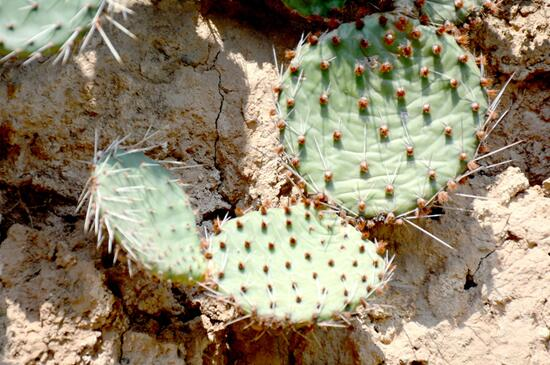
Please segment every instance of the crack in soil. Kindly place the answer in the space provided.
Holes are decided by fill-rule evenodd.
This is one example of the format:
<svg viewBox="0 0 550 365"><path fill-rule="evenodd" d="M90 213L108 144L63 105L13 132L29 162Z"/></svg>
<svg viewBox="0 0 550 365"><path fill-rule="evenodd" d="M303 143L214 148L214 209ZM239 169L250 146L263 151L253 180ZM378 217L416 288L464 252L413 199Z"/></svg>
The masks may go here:
<svg viewBox="0 0 550 365"><path fill-rule="evenodd" d="M480 258L480 260L477 267L472 276L472 277L476 277L475 276L479 270L484 260L497 251L496 249L494 250L493 250L486 255Z"/></svg>
<svg viewBox="0 0 550 365"><path fill-rule="evenodd" d="M124 346L124 338L125 334L130 330L129 328L121 332L120 337L120 356L118 360L118 363L121 364L128 364L129 362L129 360L128 359L124 357L123 344Z"/></svg>
<svg viewBox="0 0 550 365"><path fill-rule="evenodd" d="M215 56L212 65L207 71L214 70L218 75L218 92L221 98L221 100L217 115L215 120L216 138L214 142L214 166L220 173L220 182L223 181L223 174L221 169L218 163L218 146L220 137L219 128L218 130L219 124L219 120L222 114L225 98L224 94L222 90L222 75L220 71L216 67L217 61L221 51L220 49ZM216 190L219 190L220 184Z"/></svg>
<svg viewBox="0 0 550 365"><path fill-rule="evenodd" d="M214 143L214 167L219 173L219 183L216 187L216 191L221 197L223 202L232 207L229 211L229 213L233 217L234 205L225 199L222 191L220 191L224 180L224 171L218 159L218 150L220 142L219 122L222 115L225 102L225 98L224 89L222 85L222 72L217 67L217 62L222 50L218 50L210 67L205 70L210 71L214 70L218 76L218 93L221 97L221 101L218 110L214 123L215 124L216 136ZM221 209L217 209L217 210L208 214L208 216L214 215L218 218L219 214L215 214ZM202 221L211 220L204 215ZM228 213L224 209L222 213Z"/></svg>

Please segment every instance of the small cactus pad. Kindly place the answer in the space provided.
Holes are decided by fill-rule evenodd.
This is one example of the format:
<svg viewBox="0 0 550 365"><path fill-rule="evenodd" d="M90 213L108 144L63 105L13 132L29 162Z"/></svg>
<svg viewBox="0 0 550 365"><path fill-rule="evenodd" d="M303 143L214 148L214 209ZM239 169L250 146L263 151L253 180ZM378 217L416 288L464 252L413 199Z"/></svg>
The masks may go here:
<svg viewBox="0 0 550 365"><path fill-rule="evenodd" d="M320 16L325 17L329 15L331 10L338 9L342 8L345 4L346 0L282 0L285 5L289 8L296 11L300 15L305 17L314 16Z"/></svg>
<svg viewBox="0 0 550 365"><path fill-rule="evenodd" d="M471 14L479 11L485 9L491 10L494 6L493 2L485 0L416 0L415 3L420 10L421 16L425 16L429 22L436 24L442 24L448 21L457 25L459 25L464 22Z"/></svg>
<svg viewBox="0 0 550 365"><path fill-rule="evenodd" d="M37 0L33 1L27 0L0 0L0 54L9 55L20 55L27 56L34 53L42 54L59 49L65 44L70 45L80 33L89 28L94 18L106 0Z"/></svg>
<svg viewBox="0 0 550 365"><path fill-rule="evenodd" d="M206 262L201 252L200 241L195 222L195 217L187 196L168 171L158 163L137 152L119 150L115 147L103 152L99 162L95 165L90 183L90 201L88 206L87 227L92 221L98 236L98 243L101 243L102 225L109 235L109 249L115 238L132 259L161 277L188 284L202 278L206 270Z"/></svg>
<svg viewBox="0 0 550 365"><path fill-rule="evenodd" d="M275 91L279 93L278 106L280 135L289 163L314 191L325 193L334 203L348 211L369 217L390 213L401 214L416 208L429 200L467 167L467 163L475 155L487 105L483 79L472 55L460 48L454 38L435 28L420 25L416 20L388 14L368 16L354 23L346 23L332 31L300 43L291 62Z"/></svg>
<svg viewBox="0 0 550 365"><path fill-rule="evenodd" d="M342 313L354 310L359 304L387 281L388 261L377 254L375 245L367 240L363 240L360 232L350 225L345 224L337 214L317 211L312 205L299 204L285 208L274 208L248 213L223 224L219 233L210 239L211 267L210 273L220 293L231 298L242 311L252 315L254 319L267 324L298 324L324 321L336 318Z"/></svg>

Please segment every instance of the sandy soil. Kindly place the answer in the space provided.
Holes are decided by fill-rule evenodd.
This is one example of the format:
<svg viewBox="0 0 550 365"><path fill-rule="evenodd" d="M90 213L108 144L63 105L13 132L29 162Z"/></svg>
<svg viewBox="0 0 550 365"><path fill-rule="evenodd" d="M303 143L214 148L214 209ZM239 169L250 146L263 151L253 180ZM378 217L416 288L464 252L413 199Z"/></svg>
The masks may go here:
<svg viewBox="0 0 550 365"><path fill-rule="evenodd" d="M489 71L499 88L514 71L516 75L505 95L500 112L510 108L507 118L496 128L489 144L492 150L524 138L527 142L487 160L494 163L513 157L513 165L479 174L458 189L460 193L478 196L470 199L455 194L440 219L423 222L422 226L452 244L456 250L447 249L410 227L381 228L374 234L389 241L391 251L397 254L397 275L387 291L353 320L353 329L314 329L308 332L261 333L243 323L224 325L236 317L234 310L195 291L156 280L143 271L129 278L123 256L115 265L104 247L96 251L94 238L83 233L83 215L74 213L77 198L89 174L86 163L93 155L94 129L101 130L101 146L130 133L130 142L140 140L149 127L158 132L153 142L161 144L150 156L175 159L198 166L181 173L204 226L220 214L254 206L266 198L276 202L291 191L282 166L275 157L276 135L269 112L273 109L271 86L276 78L271 45L281 54L298 41L303 24L284 28L282 15L269 20L239 20L214 12L203 18L194 3L164 0L154 7L144 1L131 1L135 13L126 24L140 39L134 42L112 29L108 30L125 63L118 65L98 38L86 52L61 69L42 62L28 67L0 68L0 364L294 364L549 364L550 356L550 184L542 185L550 175L550 90L543 80L550 72L550 10L543 0L502 2L499 14L485 18L471 40L471 47L487 55Z"/></svg>

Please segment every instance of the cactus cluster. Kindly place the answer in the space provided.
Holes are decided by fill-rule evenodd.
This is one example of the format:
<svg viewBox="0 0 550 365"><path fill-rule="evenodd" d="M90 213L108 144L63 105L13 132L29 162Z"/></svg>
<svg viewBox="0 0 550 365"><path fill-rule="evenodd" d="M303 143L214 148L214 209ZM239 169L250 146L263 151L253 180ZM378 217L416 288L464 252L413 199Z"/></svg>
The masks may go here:
<svg viewBox="0 0 550 365"><path fill-rule="evenodd" d="M368 16L354 23L345 23L338 28L319 37L312 35L296 49L294 57L276 90L279 95L279 126L282 140L289 162L297 172L316 191L324 193L345 210L369 217L390 213L401 214L424 205L449 182L466 169L466 163L475 156L487 105L484 80L473 56L458 45L452 36L439 29L422 25L416 20L401 16L388 14Z"/></svg>
<svg viewBox="0 0 550 365"><path fill-rule="evenodd" d="M185 284L205 281L221 297L231 300L240 311L251 316L258 322L273 325L293 325L337 319L342 312L352 311L389 280L389 260L376 252L376 245L362 237L361 233L334 213L319 211L319 207L308 201L283 208L263 208L258 212L251 212L217 226L213 237L201 239L196 229L195 218L187 196L168 171L161 165L137 151L125 151L115 143L103 153L94 165L88 188L82 198L81 205L89 197L86 227L94 226L100 244L103 239L103 231L107 232L109 251L116 240L126 251L130 259L162 278Z"/></svg>
<svg viewBox="0 0 550 365"><path fill-rule="evenodd" d="M139 151L126 151L116 142L95 158L93 172L79 206L89 197L86 227L94 226L100 244L106 231L110 250L115 240L127 251L130 259L163 278L187 284L198 283L219 298L236 306L245 318L249 317L267 326L298 325L331 321L351 312L391 278L391 265L383 245L374 244L344 217L348 213L361 217L404 216L413 211L424 211L446 187L456 185L457 177L466 169L475 169L475 159L485 135L488 81L477 66L475 57L458 45L447 25L432 26L424 25L461 21L484 2L474 1L419 1L395 1L399 8L394 12L367 16L322 34L311 34L298 45L287 70L280 75L280 83L275 87L282 152L289 166L319 198L313 202L307 198L284 207L266 207L214 225L214 234L203 238L197 232L194 215L187 196L168 170ZM59 8L63 1L45 0L41 4L49 4L74 26L55 28L58 33L37 33L39 26L52 23L30 6L28 18L37 17L37 24L21 19L9 22L5 11L0 12L0 22L17 26L0 29L0 35L27 27L23 34L2 43L3 48L35 53L51 42L73 37L97 15L107 0L97 1L86 8L83 1ZM334 8L342 7L346 1L282 0L286 5L304 16L326 16ZM0 0L0 9L19 10L6 1ZM412 16L415 6L428 21Z"/></svg>

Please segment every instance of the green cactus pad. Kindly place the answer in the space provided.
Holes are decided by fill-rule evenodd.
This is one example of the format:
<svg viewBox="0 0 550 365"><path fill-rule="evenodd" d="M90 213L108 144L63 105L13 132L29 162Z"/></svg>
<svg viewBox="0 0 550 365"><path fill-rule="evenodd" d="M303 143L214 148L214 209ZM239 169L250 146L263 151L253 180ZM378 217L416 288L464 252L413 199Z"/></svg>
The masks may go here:
<svg viewBox="0 0 550 365"><path fill-rule="evenodd" d="M455 1L443 0L418 0L414 2L420 10L421 14L427 16L430 22L437 24L442 24L448 21L460 26L471 14L479 11L486 7L492 7L492 1L478 0L459 0Z"/></svg>
<svg viewBox="0 0 550 365"><path fill-rule="evenodd" d="M315 16L320 16L324 17L328 16L331 10L336 9L341 9L345 4L346 0L282 0L285 5L289 8L295 10L299 14L304 17Z"/></svg>
<svg viewBox="0 0 550 365"><path fill-rule="evenodd" d="M465 170L467 161L474 157L478 143L476 134L482 127L487 101L484 88L480 86L482 78L473 56L460 48L452 37L406 17L370 15L355 23L347 23L319 37L310 37L308 44L301 42L288 69L282 76L279 92L278 107L281 137L289 162L314 190L327 194L330 199L346 210L369 217L390 213L403 214L429 200L452 179Z"/></svg>
<svg viewBox="0 0 550 365"><path fill-rule="evenodd" d="M101 243L102 225L109 235L109 248L115 238L127 252L132 259L160 277L188 284L201 279L206 271L206 262L201 250L194 214L187 196L168 171L158 163L146 157L143 153L119 150L115 146L105 151L94 167L89 190L90 199L86 221L88 226L92 221L99 236L97 241Z"/></svg>
<svg viewBox="0 0 550 365"><path fill-rule="evenodd" d="M222 225L220 233L210 239L211 266L210 273L222 295L230 297L243 312L250 314L257 320L266 324L298 324L325 321L337 317L340 313L352 311L364 299L369 297L376 289L385 284L387 280L388 261L376 253L376 247L372 242L362 239L362 235L354 227L344 224L342 219L334 213L320 213L312 206L300 204L287 208L274 208L259 212L252 212L231 220Z"/></svg>
<svg viewBox="0 0 550 365"><path fill-rule="evenodd" d="M90 28L94 18L108 2L108 0L38 0L34 1L22 0L0 0L0 55L14 55L26 57L32 54L46 54L55 52L65 44L68 48L80 34Z"/></svg>

